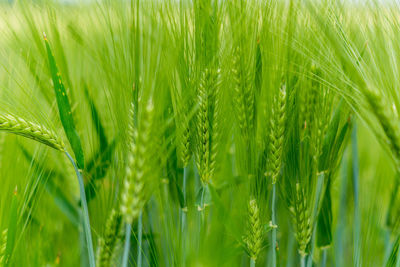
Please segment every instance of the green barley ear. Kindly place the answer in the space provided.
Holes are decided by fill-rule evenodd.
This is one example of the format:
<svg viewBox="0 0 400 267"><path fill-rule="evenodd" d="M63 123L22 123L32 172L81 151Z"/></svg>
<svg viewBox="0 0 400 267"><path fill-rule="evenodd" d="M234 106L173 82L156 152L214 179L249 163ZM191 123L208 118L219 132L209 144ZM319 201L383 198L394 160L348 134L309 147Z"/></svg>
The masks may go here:
<svg viewBox="0 0 400 267"><path fill-rule="evenodd" d="M279 175L282 162L282 154L284 138L284 134L286 121L286 88L284 84L279 91L279 95L274 99L274 102L270 124L269 161L268 159L269 165L268 172L267 174L271 176L273 185L274 183L275 185L277 178Z"/></svg>
<svg viewBox="0 0 400 267"><path fill-rule="evenodd" d="M234 92L234 108L236 108L236 114L238 119L239 127L246 140L251 137L248 135L253 132L254 128L254 102L253 83L252 85L253 78L250 71L246 68L245 64L238 55L240 51L238 48L235 52L233 66Z"/></svg>
<svg viewBox="0 0 400 267"><path fill-rule="evenodd" d="M111 212L110 216L107 221L104 235L99 241L98 251L97 258L97 262L96 267L110 267L112 262L113 256L119 237L118 237L120 230L122 222L122 218L120 213L113 209Z"/></svg>
<svg viewBox="0 0 400 267"><path fill-rule="evenodd" d="M152 126L154 111L154 105L150 102L142 111L140 115L140 120L138 120L138 127L135 127L131 116L128 130L130 131L130 141L127 155L126 176L122 193L121 210L122 215L126 223L131 224L139 215L141 210L145 203L146 199L145 185L149 175L152 171L151 167L152 157L152 150L154 142L152 138ZM131 114L133 114L133 105L131 109Z"/></svg>
<svg viewBox="0 0 400 267"><path fill-rule="evenodd" d="M305 195L298 182L296 185L296 197L294 202L294 206L290 208L291 213L292 213L295 226L296 230L296 237L298 245L299 254L304 258L307 254L307 247L311 239L312 230L312 226L309 208L309 204Z"/></svg>
<svg viewBox="0 0 400 267"><path fill-rule="evenodd" d="M373 111L382 127L382 128L388 139L390 147L395 157L398 164L400 160L400 127L398 118L394 116L393 111L389 109L391 106L386 104L381 94L376 90L366 90L365 93L366 98Z"/></svg>
<svg viewBox="0 0 400 267"><path fill-rule="evenodd" d="M220 85L219 70L207 69L203 72L199 86L198 98L199 102L199 109L197 118L198 130L198 141L199 145L198 149L197 164L201 180L205 185L209 182L214 172L217 152L220 134L218 121L219 117L219 87Z"/></svg>
<svg viewBox="0 0 400 267"><path fill-rule="evenodd" d="M259 208L256 199L251 199L249 203L248 210L249 219L247 227L247 234L244 238L244 242L247 248L250 258L256 261L261 249L263 240L262 239L263 232L262 227L260 216Z"/></svg>
<svg viewBox="0 0 400 267"><path fill-rule="evenodd" d="M53 132L45 128L44 126L33 123L19 117L14 116L9 114L6 115L0 114L0 131L4 131L23 136L34 140L40 142L57 150L64 151L65 146L62 140Z"/></svg>
<svg viewBox="0 0 400 267"><path fill-rule="evenodd" d="M8 230L6 227L6 229L2 231L0 238L0 267L5 266L5 262L6 252L7 240Z"/></svg>

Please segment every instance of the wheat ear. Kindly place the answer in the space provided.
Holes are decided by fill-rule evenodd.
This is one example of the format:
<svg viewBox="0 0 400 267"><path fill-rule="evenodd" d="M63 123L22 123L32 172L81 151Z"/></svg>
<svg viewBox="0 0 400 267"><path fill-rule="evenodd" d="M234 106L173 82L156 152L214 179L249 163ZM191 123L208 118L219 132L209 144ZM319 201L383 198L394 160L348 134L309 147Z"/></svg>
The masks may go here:
<svg viewBox="0 0 400 267"><path fill-rule="evenodd" d="M272 229L271 234L272 244L271 248L272 252L272 266L276 267L276 250L275 248L277 240L276 209L276 182L279 175L282 164L282 155L283 147L284 135L286 120L286 88L284 84L279 90L279 94L275 97L273 105L272 114L270 124L269 147L268 168L266 174L267 177L270 176L272 180L271 214L271 223Z"/></svg>
<svg viewBox="0 0 400 267"><path fill-rule="evenodd" d="M262 234L263 234L261 221L260 216L259 208L256 200L252 198L249 202L248 211L248 217L249 219L247 227L247 234L244 239L250 257L255 263L260 252L262 245Z"/></svg>
<svg viewBox="0 0 400 267"><path fill-rule="evenodd" d="M279 175L282 162L282 154L284 137L284 133L286 121L286 88L284 84L279 91L279 95L274 99L274 103L270 125L270 132L269 139L270 137L269 148L269 170L268 174L272 177L272 183L275 184Z"/></svg>
<svg viewBox="0 0 400 267"><path fill-rule="evenodd" d="M304 258L307 254L306 250L309 243L311 239L312 229L312 224L310 216L310 212L309 212L307 199L302 189L301 188L299 182L296 185L296 197L294 202L294 206L290 210L293 216L296 229L296 237L298 244L298 250L301 257Z"/></svg>
<svg viewBox="0 0 400 267"><path fill-rule="evenodd" d="M235 105L233 106L236 108L239 125L241 131L245 137L245 139L249 139L249 134L254 128L254 108L254 97L252 87L252 78L251 73L244 65L239 56L234 56L234 67L232 71L233 72L234 86L235 97L234 98ZM237 51L235 55L238 55Z"/></svg>
<svg viewBox="0 0 400 267"><path fill-rule="evenodd" d="M207 69L203 73L200 82L198 96L199 103L198 122L199 144L197 161L197 165L202 183L207 184L211 179L215 169L216 157L218 148L219 130L218 120L219 118L219 81L220 83L219 75L219 71Z"/></svg>
<svg viewBox="0 0 400 267"><path fill-rule="evenodd" d="M151 159L151 148L152 140L151 135L154 107L150 102L142 113L141 119L139 122L139 129L133 125L133 121L129 123L130 141L128 153L127 157L126 174L122 196L121 207L121 213L126 223L131 224L136 219L137 219L145 202L145 177L152 171L148 163Z"/></svg>
<svg viewBox="0 0 400 267"><path fill-rule="evenodd" d="M97 262L96 267L110 267L116 245L118 241L118 236L120 231L122 220L121 214L114 209L111 212L110 216L107 221L104 235L99 241L98 251L97 258Z"/></svg>
<svg viewBox="0 0 400 267"><path fill-rule="evenodd" d="M400 161L400 127L398 119L394 116L393 112L389 107L391 106L384 102L382 95L378 91L374 90L367 90L365 93L366 98L374 113L378 119L388 139L390 147L399 165Z"/></svg>
<svg viewBox="0 0 400 267"><path fill-rule="evenodd" d="M25 120L25 119L8 114L6 115L0 113L0 130L6 131L14 134L19 135L35 140L51 147L58 150L63 151L65 146L61 139L52 131L48 130L44 126L33 123Z"/></svg>

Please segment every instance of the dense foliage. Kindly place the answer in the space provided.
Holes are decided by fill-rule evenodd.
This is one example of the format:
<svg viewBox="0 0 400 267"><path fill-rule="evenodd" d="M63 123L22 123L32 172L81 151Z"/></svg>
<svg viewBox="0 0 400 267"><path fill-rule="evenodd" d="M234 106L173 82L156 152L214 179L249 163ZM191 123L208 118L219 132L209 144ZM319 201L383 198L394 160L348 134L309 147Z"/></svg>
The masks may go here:
<svg viewBox="0 0 400 267"><path fill-rule="evenodd" d="M400 19L400 6L390 3L323 0L319 1L197 0L190 1L122 0L70 4L48 1L20 1L0 6L0 266L308 266L398 266L400 231L400 92Z"/></svg>

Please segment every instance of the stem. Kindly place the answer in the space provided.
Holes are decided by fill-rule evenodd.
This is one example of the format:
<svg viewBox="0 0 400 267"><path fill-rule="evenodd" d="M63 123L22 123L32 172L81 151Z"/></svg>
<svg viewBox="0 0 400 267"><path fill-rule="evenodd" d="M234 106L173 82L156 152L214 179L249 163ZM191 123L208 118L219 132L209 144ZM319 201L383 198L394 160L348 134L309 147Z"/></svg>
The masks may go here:
<svg viewBox="0 0 400 267"><path fill-rule="evenodd" d="M301 256L300 262L300 266L303 267L305 267L306 257L307 256Z"/></svg>
<svg viewBox="0 0 400 267"><path fill-rule="evenodd" d="M122 263L122 267L127 267L128 265L129 256L130 248L130 240L131 228L131 224L126 224L125 235L125 240L123 256Z"/></svg>
<svg viewBox="0 0 400 267"><path fill-rule="evenodd" d="M322 260L322 262L321 267L325 267L326 266L327 258L327 249L323 249Z"/></svg>
<svg viewBox="0 0 400 267"><path fill-rule="evenodd" d="M89 215L86 197L84 184L82 176L70 154L66 151L65 152L65 153L72 164L75 170L77 177L79 185L81 202L82 208L83 226L86 239L89 259L89 263L90 267L95 267L95 260L92 240L90 224Z"/></svg>
<svg viewBox="0 0 400 267"><path fill-rule="evenodd" d="M255 260L254 259L250 259L250 267L255 267Z"/></svg>
<svg viewBox="0 0 400 267"><path fill-rule="evenodd" d="M186 189L187 180L188 172L188 166L187 166L185 167L184 168L183 179L183 183L182 187L183 195L184 207L182 211L181 222L181 229L182 233L184 232L186 221L186 212L187 211L183 210L187 208Z"/></svg>
<svg viewBox="0 0 400 267"><path fill-rule="evenodd" d="M187 209L186 188L188 172L188 166L186 166L184 167L183 178L183 186L182 184L183 198L184 206L181 210L181 238L182 258L182 266L185 266L185 248L186 244L185 240L186 238L186 234L185 234L187 214L186 215Z"/></svg>
<svg viewBox="0 0 400 267"><path fill-rule="evenodd" d="M201 196L200 206L201 210L200 209L201 219L201 229L202 231L205 224L205 212L204 199L206 187L208 185L201 185L203 186L203 190Z"/></svg>
<svg viewBox="0 0 400 267"><path fill-rule="evenodd" d="M275 226L276 224L276 213L275 215L276 209L276 185L277 184L273 183L272 188L272 192L271 209L271 213L272 231L272 240L271 244L272 254L272 266L275 267L276 267L276 250L275 245L276 247L276 242L277 230Z"/></svg>
<svg viewBox="0 0 400 267"><path fill-rule="evenodd" d="M358 180L359 174L359 165L357 137L357 128L355 123L352 134L352 154L353 162L352 160L353 182L354 206L354 261L356 266L361 266L360 247L359 245L361 240L360 235L360 222L359 199L359 184Z"/></svg>
<svg viewBox="0 0 400 267"><path fill-rule="evenodd" d="M142 210L139 215L138 222L138 246L137 251L137 267L141 267L142 265L142 234L143 230L142 215Z"/></svg>
<svg viewBox="0 0 400 267"><path fill-rule="evenodd" d="M286 266L287 267L295 266L294 265L294 252L295 238L293 233L288 233L288 241L286 259L287 259Z"/></svg>

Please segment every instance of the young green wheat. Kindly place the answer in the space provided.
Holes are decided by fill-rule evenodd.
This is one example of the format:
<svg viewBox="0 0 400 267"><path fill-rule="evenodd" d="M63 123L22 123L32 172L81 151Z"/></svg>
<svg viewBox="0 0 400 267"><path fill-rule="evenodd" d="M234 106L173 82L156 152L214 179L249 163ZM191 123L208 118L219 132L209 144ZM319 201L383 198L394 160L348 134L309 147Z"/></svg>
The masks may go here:
<svg viewBox="0 0 400 267"><path fill-rule="evenodd" d="M114 252L119 238L119 234L121 227L122 219L121 221L121 216L114 208L111 212L110 216L107 221L104 235L99 241L97 258L97 262L96 266L101 267L107 267L111 266L112 261Z"/></svg>
<svg viewBox="0 0 400 267"><path fill-rule="evenodd" d="M0 114L0 130L9 132L14 134L19 135L35 140L51 147L60 151L64 151L65 146L62 140L53 132L40 125L27 121L25 119L8 114L6 115Z"/></svg>

